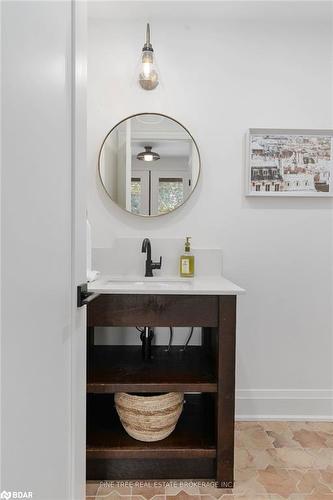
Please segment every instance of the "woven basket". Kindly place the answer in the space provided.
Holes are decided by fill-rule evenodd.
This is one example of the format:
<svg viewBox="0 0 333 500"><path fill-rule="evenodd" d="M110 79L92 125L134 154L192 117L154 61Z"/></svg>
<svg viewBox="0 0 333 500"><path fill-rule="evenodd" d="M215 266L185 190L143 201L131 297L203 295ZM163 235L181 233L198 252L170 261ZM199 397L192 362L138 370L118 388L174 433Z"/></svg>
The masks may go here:
<svg viewBox="0 0 333 500"><path fill-rule="evenodd" d="M183 393L170 392L170 393L146 396L144 395L134 395L126 393L115 393L115 401L116 409L122 424L128 434L137 440L149 442L162 440L172 433L176 425L183 408Z"/></svg>

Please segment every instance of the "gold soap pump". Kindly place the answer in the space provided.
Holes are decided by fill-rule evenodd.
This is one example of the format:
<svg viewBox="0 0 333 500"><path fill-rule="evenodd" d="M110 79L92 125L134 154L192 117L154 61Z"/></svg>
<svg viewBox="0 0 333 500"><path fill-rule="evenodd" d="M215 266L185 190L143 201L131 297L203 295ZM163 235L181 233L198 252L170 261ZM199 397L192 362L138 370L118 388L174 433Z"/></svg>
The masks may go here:
<svg viewBox="0 0 333 500"><path fill-rule="evenodd" d="M185 246L184 250L185 252L180 258L180 276L183 277L193 277L194 275L194 257L191 253L191 249L190 242L191 237L186 237Z"/></svg>

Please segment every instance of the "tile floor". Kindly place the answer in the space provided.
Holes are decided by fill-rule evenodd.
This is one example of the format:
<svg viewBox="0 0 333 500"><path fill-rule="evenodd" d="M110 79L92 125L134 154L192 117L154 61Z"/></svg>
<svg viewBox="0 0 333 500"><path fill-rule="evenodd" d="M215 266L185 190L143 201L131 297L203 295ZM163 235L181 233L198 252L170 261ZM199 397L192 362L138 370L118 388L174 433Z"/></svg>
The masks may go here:
<svg viewBox="0 0 333 500"><path fill-rule="evenodd" d="M212 486L202 487L189 481L167 483L161 487L148 486L139 488L134 486L123 487L87 482L87 499L94 500L151 500L182 500L199 499L206 500L243 498L250 500L279 499L302 500L333 500L333 422L261 422L237 422L235 437L235 488L231 490L216 489Z"/></svg>

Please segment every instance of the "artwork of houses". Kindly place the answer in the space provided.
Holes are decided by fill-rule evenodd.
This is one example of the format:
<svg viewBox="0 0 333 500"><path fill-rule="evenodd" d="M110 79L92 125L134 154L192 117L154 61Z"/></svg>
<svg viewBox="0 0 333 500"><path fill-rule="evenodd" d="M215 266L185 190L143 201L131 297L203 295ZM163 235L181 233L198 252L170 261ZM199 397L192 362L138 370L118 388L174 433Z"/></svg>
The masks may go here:
<svg viewBox="0 0 333 500"><path fill-rule="evenodd" d="M275 193L295 194L330 193L330 183L332 178L333 168L332 150L333 140L332 135L284 134L266 134L250 134L250 181L249 191L254 194Z"/></svg>

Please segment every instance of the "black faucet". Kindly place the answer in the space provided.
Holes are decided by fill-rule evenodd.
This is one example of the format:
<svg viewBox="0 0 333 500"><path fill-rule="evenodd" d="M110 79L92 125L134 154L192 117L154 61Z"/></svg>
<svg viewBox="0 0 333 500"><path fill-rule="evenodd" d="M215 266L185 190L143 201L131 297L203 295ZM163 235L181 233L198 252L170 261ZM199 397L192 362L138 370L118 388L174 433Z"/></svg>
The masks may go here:
<svg viewBox="0 0 333 500"><path fill-rule="evenodd" d="M151 244L149 239L145 238L142 243L142 253L147 253L147 256L145 266L145 277L153 277L153 273L152 270L155 269L161 269L162 261L162 257L160 257L160 261L158 262L153 262L151 258Z"/></svg>

